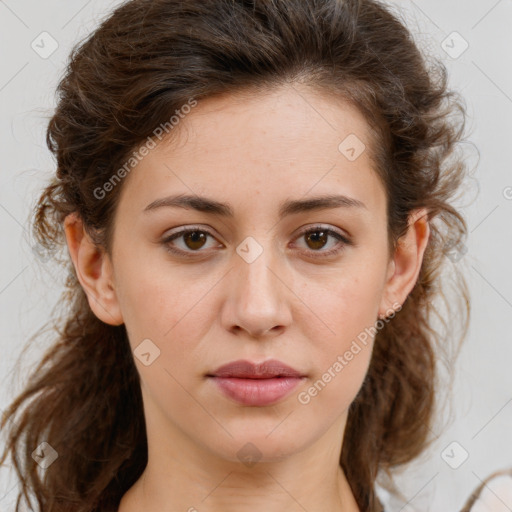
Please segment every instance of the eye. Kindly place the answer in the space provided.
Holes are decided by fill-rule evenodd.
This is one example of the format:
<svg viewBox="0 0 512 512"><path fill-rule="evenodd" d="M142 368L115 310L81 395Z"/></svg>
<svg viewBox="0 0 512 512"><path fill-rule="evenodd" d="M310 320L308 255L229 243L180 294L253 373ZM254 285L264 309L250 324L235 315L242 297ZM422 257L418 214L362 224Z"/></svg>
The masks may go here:
<svg viewBox="0 0 512 512"><path fill-rule="evenodd" d="M214 238L210 232L202 229L194 228L189 228L177 232L165 238L162 242L170 253L181 255L187 255L187 253L207 252L204 250L200 250L206 243L208 237ZM171 242L181 238L184 244L184 248L176 248Z"/></svg>
<svg viewBox="0 0 512 512"><path fill-rule="evenodd" d="M340 253L346 245L353 245L350 239L339 232L333 229L320 226L315 226L302 232L297 239L304 237L306 243L310 248L304 249L313 257L328 257ZM169 253L181 256L194 256L202 252L207 252L207 250L201 250L206 246L208 237L215 239L214 235L208 231L200 228L193 227L191 228L183 229L165 238L162 242ZM336 242L332 248L328 250L320 250L328 244L329 238L333 239ZM182 243L182 247L176 247L175 240L181 239ZM218 247L223 246L217 244L210 247Z"/></svg>
<svg viewBox="0 0 512 512"><path fill-rule="evenodd" d="M334 255L340 253L346 245L352 245L351 240L339 232L338 231L320 226L314 226L314 227L302 232L297 239L303 238L306 240L306 244L312 249L307 252L313 252L312 257L325 257ZM328 245L328 238L333 238L336 242L332 248L328 250L320 251L324 246Z"/></svg>

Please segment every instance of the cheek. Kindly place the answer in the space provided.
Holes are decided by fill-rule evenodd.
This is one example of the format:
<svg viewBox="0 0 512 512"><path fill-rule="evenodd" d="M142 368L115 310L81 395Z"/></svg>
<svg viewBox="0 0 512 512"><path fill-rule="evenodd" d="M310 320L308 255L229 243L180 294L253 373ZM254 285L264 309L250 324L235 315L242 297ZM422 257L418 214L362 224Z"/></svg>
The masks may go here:
<svg viewBox="0 0 512 512"><path fill-rule="evenodd" d="M205 298L213 283L191 284L176 272L158 272L153 268L137 274L137 278L123 288L122 306L125 323L136 367L139 374L149 421L161 422L157 418L162 414L175 423L180 424L183 411L188 411L184 416L194 418L201 425L205 420L205 412L194 398L195 392L190 393L186 391L200 383L199 375L210 355L205 353L205 347L200 341L207 338L207 331L215 321L214 310Z"/></svg>
<svg viewBox="0 0 512 512"><path fill-rule="evenodd" d="M304 310L300 324L313 346L316 372L314 379L317 384L305 398L303 403L324 402L337 403L336 409L348 407L360 388L366 374L371 357L378 318L378 311L384 287L385 262L366 262L361 258L357 265L347 266L343 270L320 287L311 283L303 287L303 299L311 311ZM318 314L312 316L311 310ZM317 393L320 399L316 400Z"/></svg>
<svg viewBox="0 0 512 512"><path fill-rule="evenodd" d="M308 386L299 392L297 398L300 405L308 416L314 418L324 418L323 424L328 425L335 421L339 416L346 413L361 387L367 372L371 354L371 344L356 343L354 345L349 344L349 351L334 353L328 365L312 379Z"/></svg>
<svg viewBox="0 0 512 512"><path fill-rule="evenodd" d="M354 259L354 263L350 262L338 271L320 280L311 280L303 285L300 293L304 304L308 306L315 314L316 319L311 328L322 328L322 336L325 340L326 347L335 347L341 350L348 341L355 337L366 328L375 324L384 289L385 273L385 263L366 261L362 258ZM314 336L314 330L310 333L313 339L318 338L318 334ZM301 314L297 314L297 318L301 318ZM308 316L313 315L309 311Z"/></svg>
<svg viewBox="0 0 512 512"><path fill-rule="evenodd" d="M313 417L325 419L324 425L328 425L347 411L360 389L367 373L372 354L378 304L378 293L365 292L362 287L352 284L341 284L338 290L329 294L324 293L322 297L323 302L322 319L330 327L321 331L327 335L319 335L319 331L310 330L307 337L314 346L312 354L315 370L307 387L300 392L297 397L299 404Z"/></svg>
<svg viewBox="0 0 512 512"><path fill-rule="evenodd" d="M139 265L134 261L124 261L117 272L121 284L118 298L132 349L135 350L143 340L150 339L158 348L160 352L158 363L171 370L184 368L186 362L196 359L195 352L201 349L201 340L206 338L207 332L216 321L216 314L211 302L211 290L222 276L210 272L208 278L199 278L185 274L183 270L172 266L169 262ZM139 368L144 373L144 367Z"/></svg>
<svg viewBox="0 0 512 512"><path fill-rule="evenodd" d="M179 278L178 273L169 268L165 269L158 266L126 259L121 264L116 272L116 281L118 285L117 295L132 348L136 347L142 340L148 338L152 340L161 348L165 339L171 335L179 321L186 313L184 306L187 301L183 297L187 290L181 288L185 286Z"/></svg>

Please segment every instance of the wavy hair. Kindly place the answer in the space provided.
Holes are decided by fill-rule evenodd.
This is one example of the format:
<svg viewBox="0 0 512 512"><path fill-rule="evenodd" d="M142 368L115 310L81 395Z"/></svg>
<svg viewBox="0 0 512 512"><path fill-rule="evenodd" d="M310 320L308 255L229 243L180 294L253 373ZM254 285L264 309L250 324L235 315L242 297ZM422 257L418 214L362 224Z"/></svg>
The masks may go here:
<svg viewBox="0 0 512 512"><path fill-rule="evenodd" d="M429 446L438 393L438 363L456 355L467 332L470 311L467 285L457 262L468 234L465 219L453 204L467 170L463 158L455 151L464 136L465 102L449 85L445 64L423 54L398 14L377 0L129 0L116 7L95 30L74 46L57 89L58 102L47 127L46 142L56 161L56 172L35 203L30 227L40 249L64 268L66 278L61 300L46 325L53 336L52 344L2 418L2 431L7 431L7 444L0 462L12 455L13 466L22 485L16 504L35 496L42 512L115 512L123 495L139 478L147 462L147 442L139 378L124 326L106 325L93 314L66 249L63 221L70 212L78 214L95 243L111 255L113 220L123 183L105 190L104 185L161 124L190 101L245 90L259 93L284 84L303 84L355 106L365 117L373 135L369 150L376 173L386 188L390 254L406 231L411 210L426 207L431 232L418 279L400 311L377 333L369 369L360 391L350 407L340 461L361 511L375 512L382 509L375 487L380 470L389 476L394 493L393 469L415 459ZM58 454L58 460L41 475L31 453L45 440ZM460 337L450 323L452 318L461 320ZM442 271L446 268L455 278L449 281ZM105 191L99 200L97 190Z"/></svg>

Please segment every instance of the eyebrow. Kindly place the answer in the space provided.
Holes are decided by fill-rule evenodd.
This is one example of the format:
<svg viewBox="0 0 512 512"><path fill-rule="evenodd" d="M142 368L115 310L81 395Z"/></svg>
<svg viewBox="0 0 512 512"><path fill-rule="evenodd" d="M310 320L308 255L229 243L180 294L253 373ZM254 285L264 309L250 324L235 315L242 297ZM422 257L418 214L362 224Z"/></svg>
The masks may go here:
<svg viewBox="0 0 512 512"><path fill-rule="evenodd" d="M157 199L145 207L144 213L151 212L163 207L178 207L187 209L191 209L210 214L230 218L234 218L234 210L229 204L220 202L209 198L196 195L179 194ZM367 209L366 205L361 201L344 195L328 195L326 196L320 196L307 199L296 200L288 199L281 204L278 215L280 219L290 215L318 210L344 207Z"/></svg>

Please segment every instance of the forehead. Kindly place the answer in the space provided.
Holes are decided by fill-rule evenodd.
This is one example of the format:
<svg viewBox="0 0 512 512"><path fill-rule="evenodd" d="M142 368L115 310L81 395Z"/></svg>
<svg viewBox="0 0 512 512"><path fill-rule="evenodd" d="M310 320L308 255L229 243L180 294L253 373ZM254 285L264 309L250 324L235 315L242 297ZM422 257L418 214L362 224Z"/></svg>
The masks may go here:
<svg viewBox="0 0 512 512"><path fill-rule="evenodd" d="M167 140L160 144L160 153L176 154L176 150L219 156L227 154L249 159L256 157L293 160L323 151L336 157L339 153L339 145L350 133L367 142L372 134L363 116L354 106L343 100L302 85L288 85L265 91L245 90L201 100L188 115L183 116Z"/></svg>
<svg viewBox="0 0 512 512"><path fill-rule="evenodd" d="M139 162L125 179L122 195L132 208L142 211L147 204L169 193L181 193L207 195L224 202L247 204L246 199L256 196L263 202L272 199L276 205L289 197L340 192L377 206L384 192L374 169L368 152L372 134L363 116L356 108L345 102L302 86L282 86L267 92L244 92L223 95L202 100L186 115L182 115L168 137Z"/></svg>

